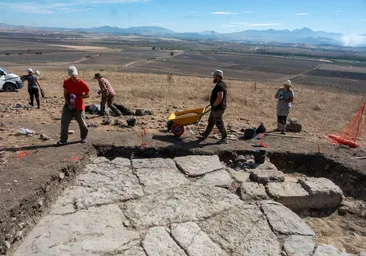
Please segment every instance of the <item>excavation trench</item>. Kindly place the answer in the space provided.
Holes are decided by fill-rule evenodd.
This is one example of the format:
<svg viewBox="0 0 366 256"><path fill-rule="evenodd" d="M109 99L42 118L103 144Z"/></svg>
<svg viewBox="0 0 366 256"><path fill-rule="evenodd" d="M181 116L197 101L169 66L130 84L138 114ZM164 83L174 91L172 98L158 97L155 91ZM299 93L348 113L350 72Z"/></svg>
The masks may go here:
<svg viewBox="0 0 366 256"><path fill-rule="evenodd" d="M281 152L268 152L267 156L272 163L280 170L288 174L300 173L310 177L321 177L326 178L332 181L341 188L345 196L360 200L366 200L366 175L359 170L354 169L336 161L322 154L310 154ZM117 157L132 158L172 158L180 156L195 155L205 155L218 154L221 161L226 162L233 160L239 155L250 155L254 152L245 150L211 152L207 151L172 147L152 148L124 147L119 147L104 145L96 145L95 147L99 156L103 156L109 159L113 159Z"/></svg>
<svg viewBox="0 0 366 256"><path fill-rule="evenodd" d="M361 170L354 169L325 156L320 154L305 154L282 152L268 152L267 156L272 163L281 171L288 175L305 175L308 177L323 177L329 179L341 188L347 202L354 205L361 202L361 206L365 206L366 194L366 175L362 174ZM328 212L320 218L314 217L308 217L309 215L300 215L315 232L319 243L331 244L350 253L357 253L362 251L366 251L366 218L359 212L342 211L342 204L341 207ZM89 155L96 155L100 157L105 157L110 160L120 157L130 159L157 158L172 158L181 156L198 155L218 155L221 161L225 163L232 161L239 155L252 155L253 151L238 150L234 151L227 150L219 151L214 151L199 149L189 149L171 146L167 147L149 147L145 148L133 147L119 147L111 145L94 145L93 153ZM57 188L59 185L55 183L52 189L58 192L53 196L45 197L45 204L42 210L35 214L36 219L48 211L48 207L55 201L57 196L62 188ZM63 171L69 178L63 180L63 188L72 183L74 179L80 172L79 168L78 170L70 173ZM20 221L28 221L34 217L30 216L24 216L24 212L17 214L13 212L12 216ZM11 228L12 233L16 233L19 229L12 225L6 228L7 231ZM17 245L21 242L15 240L11 242ZM24 235L29 231L24 230ZM84 164L88 164L86 158ZM9 254L13 250L9 250L7 256Z"/></svg>
<svg viewBox="0 0 366 256"><path fill-rule="evenodd" d="M314 231L317 236L317 242L327 244L333 245L338 248L349 253L356 254L366 250L366 175L360 170L355 169L322 154L307 154L283 152L268 152L267 157L274 165L288 177L304 177L325 178L330 180L341 188L344 196L343 203L337 207L330 209L297 211L297 212ZM232 151L221 151L213 152L202 150L173 147L149 148L143 148L119 147L104 145L99 145L95 147L99 156L103 156L111 160L117 157L132 158L172 158L181 156L198 155L210 155L217 154L222 162L227 164L235 160L238 155L252 155L253 151L240 150Z"/></svg>

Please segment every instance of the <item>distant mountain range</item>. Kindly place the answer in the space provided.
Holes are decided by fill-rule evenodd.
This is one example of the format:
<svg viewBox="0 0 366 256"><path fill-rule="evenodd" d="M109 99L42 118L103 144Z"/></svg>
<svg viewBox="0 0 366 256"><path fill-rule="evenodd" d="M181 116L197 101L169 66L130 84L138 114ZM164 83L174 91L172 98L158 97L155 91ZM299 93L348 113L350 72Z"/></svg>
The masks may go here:
<svg viewBox="0 0 366 256"><path fill-rule="evenodd" d="M103 34L123 35L157 36L181 39L196 40L210 40L229 41L244 42L267 43L285 43L308 44L318 45L322 44L335 45L342 45L353 46L352 38L348 38L344 35L340 33L331 33L323 31L314 31L309 28L296 29L292 31L288 30L276 30L272 29L266 30L249 30L231 33L218 33L214 31L206 31L199 33L177 33L171 30L162 27L154 26L147 26L124 28L105 26L93 28L77 28L73 29L61 28L31 27L17 26L0 23L0 28L13 29L17 28L24 29L62 31L68 31ZM357 37L357 46L366 46L366 35L361 35Z"/></svg>

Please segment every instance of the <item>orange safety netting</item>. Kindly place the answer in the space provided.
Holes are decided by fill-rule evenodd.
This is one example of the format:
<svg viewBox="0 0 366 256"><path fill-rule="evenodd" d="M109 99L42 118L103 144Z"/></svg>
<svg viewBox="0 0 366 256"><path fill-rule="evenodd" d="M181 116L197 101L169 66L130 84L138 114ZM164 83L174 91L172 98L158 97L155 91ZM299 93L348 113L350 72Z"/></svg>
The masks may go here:
<svg viewBox="0 0 366 256"><path fill-rule="evenodd" d="M347 125L337 134L330 134L326 137L331 141L336 144L340 144L347 145L353 148L359 147L359 142L363 140L365 138L366 132L366 115L365 111L366 105L366 101L356 113L348 125Z"/></svg>

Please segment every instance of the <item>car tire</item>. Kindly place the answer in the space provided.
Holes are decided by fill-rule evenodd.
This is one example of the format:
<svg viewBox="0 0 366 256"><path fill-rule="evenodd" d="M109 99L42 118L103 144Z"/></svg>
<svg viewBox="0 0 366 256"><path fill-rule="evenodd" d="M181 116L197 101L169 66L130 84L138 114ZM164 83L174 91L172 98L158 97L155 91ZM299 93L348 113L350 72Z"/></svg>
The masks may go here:
<svg viewBox="0 0 366 256"><path fill-rule="evenodd" d="M7 92L14 92L15 90L15 85L11 83L5 83L3 87L3 90Z"/></svg>

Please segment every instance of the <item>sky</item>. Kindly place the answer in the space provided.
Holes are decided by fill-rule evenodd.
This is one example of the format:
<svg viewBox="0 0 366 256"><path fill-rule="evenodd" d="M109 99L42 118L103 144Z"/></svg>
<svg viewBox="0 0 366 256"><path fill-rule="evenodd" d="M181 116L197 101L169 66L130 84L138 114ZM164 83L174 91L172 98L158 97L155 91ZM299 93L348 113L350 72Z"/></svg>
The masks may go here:
<svg viewBox="0 0 366 256"><path fill-rule="evenodd" d="M178 32L200 32L208 30L223 33L228 33L253 29L259 30L270 29L288 29L292 30L305 27L317 30L342 33L348 35L355 35L366 34L366 0L220 0L129 0L6 0L0 0L0 23L16 25L73 28L89 28L107 25L125 28L135 26L160 26Z"/></svg>

